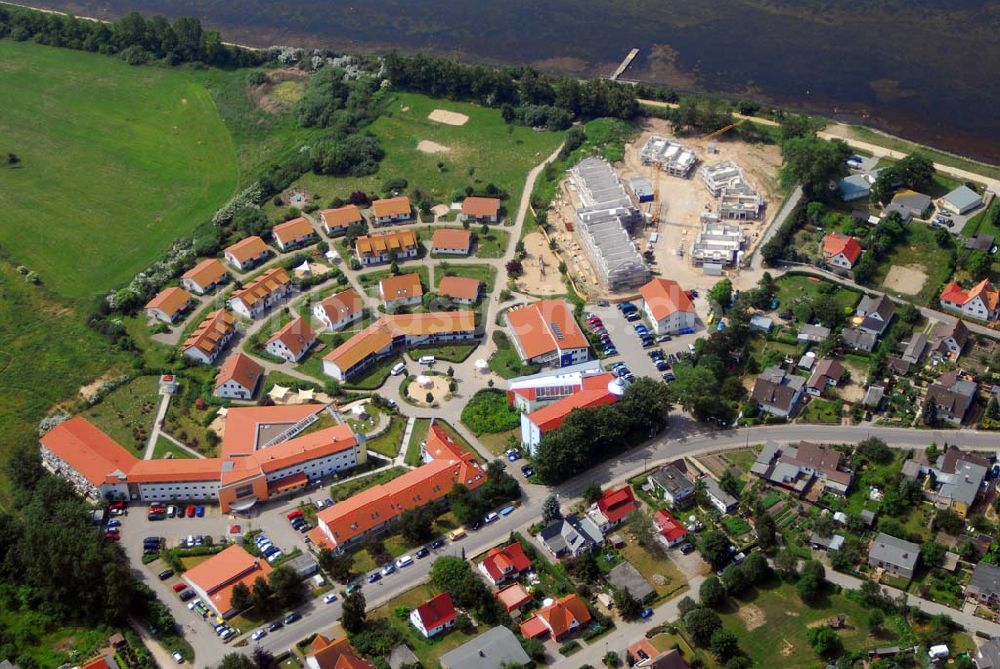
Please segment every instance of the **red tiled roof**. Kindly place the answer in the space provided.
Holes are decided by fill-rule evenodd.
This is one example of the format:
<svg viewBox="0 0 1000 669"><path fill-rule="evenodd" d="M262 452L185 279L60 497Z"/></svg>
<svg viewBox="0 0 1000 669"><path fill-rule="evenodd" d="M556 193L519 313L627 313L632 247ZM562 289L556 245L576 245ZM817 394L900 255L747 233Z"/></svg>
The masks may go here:
<svg viewBox="0 0 1000 669"><path fill-rule="evenodd" d="M326 298L319 302L319 306L325 313L328 319L334 323L354 315L354 314L363 310L364 304L360 296L353 287L339 292Z"/></svg>
<svg viewBox="0 0 1000 669"><path fill-rule="evenodd" d="M536 615L547 622L554 638L558 639L570 631L574 618L581 627L591 620L590 612L583 600L577 594L570 594L556 601L549 606L539 610Z"/></svg>
<svg viewBox="0 0 1000 669"><path fill-rule="evenodd" d="M216 390L230 380L234 381L252 392L263 372L262 366L241 351L231 356L222 364L215 380Z"/></svg>
<svg viewBox="0 0 1000 669"><path fill-rule="evenodd" d="M227 271L222 262L217 259L211 258L202 261L183 274L182 278L189 279L203 288L210 285L217 283L226 275Z"/></svg>
<svg viewBox="0 0 1000 669"><path fill-rule="evenodd" d="M372 203L372 208L376 217L380 218L389 217L397 217L411 213L411 206L409 198L405 196L396 196L398 197L377 200Z"/></svg>
<svg viewBox="0 0 1000 669"><path fill-rule="evenodd" d="M530 594L519 582L514 584L500 590L495 595L497 599L504 607L508 613L523 606L533 600Z"/></svg>
<svg viewBox="0 0 1000 669"><path fill-rule="evenodd" d="M476 279L464 277L452 276L446 276L439 282L438 295L457 299L474 300L478 297L480 289L480 282Z"/></svg>
<svg viewBox="0 0 1000 669"><path fill-rule="evenodd" d="M281 288L290 284L292 280L284 268L278 267L267 270L256 279L242 288L232 293L232 300L240 299L249 309L259 301L267 298Z"/></svg>
<svg viewBox="0 0 1000 669"><path fill-rule="evenodd" d="M420 297L424 294L421 281L419 274L415 273L405 274L387 277L381 280L379 285L381 296L386 303L398 300Z"/></svg>
<svg viewBox="0 0 1000 669"><path fill-rule="evenodd" d="M287 244L296 242L315 234L315 231L307 219L303 217L298 217L274 226L272 230L273 236L283 244Z"/></svg>
<svg viewBox="0 0 1000 669"><path fill-rule="evenodd" d="M601 512L611 523L616 523L628 516L636 509L635 499L631 488L627 485L615 490L607 490L598 501L597 505Z"/></svg>
<svg viewBox="0 0 1000 669"><path fill-rule="evenodd" d="M617 402L619 398L618 394L609 390L609 386L615 379L614 374L606 373L585 377L581 390L528 414L528 420L535 424L543 432L559 427L568 415L575 409L592 408Z"/></svg>
<svg viewBox="0 0 1000 669"><path fill-rule="evenodd" d="M464 215L473 216L478 218L497 215L500 207L500 200L496 198L469 196L463 200L461 213Z"/></svg>
<svg viewBox="0 0 1000 669"><path fill-rule="evenodd" d="M157 309L163 312L168 316L172 318L179 312L184 309L194 297L184 289L177 287L168 287L160 292L144 306L147 309Z"/></svg>
<svg viewBox="0 0 1000 669"><path fill-rule="evenodd" d="M639 292L652 314L653 318L659 321L664 319L677 312L693 313L695 309L690 300L677 282L669 279L655 278L640 288Z"/></svg>
<svg viewBox="0 0 1000 669"><path fill-rule="evenodd" d="M370 254L379 255L388 250L396 250L405 251L417 247L417 237L414 231L409 229L393 231L360 236L355 239L355 251L360 255Z"/></svg>
<svg viewBox="0 0 1000 669"><path fill-rule="evenodd" d="M448 623L457 617L457 612L452 601L450 593L446 592L438 595L423 604L416 609L417 615L427 631Z"/></svg>
<svg viewBox="0 0 1000 669"><path fill-rule="evenodd" d="M324 409L324 405L316 404L259 407L246 407L230 408L227 413L220 453L223 458L234 456L246 455L254 451L258 445L258 434L261 427L290 426Z"/></svg>
<svg viewBox="0 0 1000 669"><path fill-rule="evenodd" d="M41 437L40 443L94 485L99 486L107 482L119 482L139 460L84 417L76 416L54 427ZM112 475L116 471L121 473L121 478Z"/></svg>
<svg viewBox="0 0 1000 669"><path fill-rule="evenodd" d="M206 592L217 610L223 614L232 608L231 602L232 590L237 583L245 583L249 588L257 577L267 578L272 569L265 561L257 559L241 547L233 545L186 571L183 576L185 580Z"/></svg>
<svg viewBox="0 0 1000 669"><path fill-rule="evenodd" d="M839 233L833 233L825 236L823 240L823 253L828 259L842 253L850 263L854 264L863 250L861 246L854 237L843 235Z"/></svg>
<svg viewBox="0 0 1000 669"><path fill-rule="evenodd" d="M250 236L226 248L225 253L232 255L241 264L259 256L266 252L270 251L270 249L259 236Z"/></svg>
<svg viewBox="0 0 1000 669"><path fill-rule="evenodd" d="M659 509L653 516L653 522L660 532L668 541L673 542L686 536L687 532L684 526L666 509Z"/></svg>
<svg viewBox="0 0 1000 669"><path fill-rule="evenodd" d="M460 229L439 228L433 233L432 240L432 251L463 249L467 251L471 245L472 232L470 230Z"/></svg>
<svg viewBox="0 0 1000 669"><path fill-rule="evenodd" d="M544 300L522 307L509 310L507 316L512 333L518 340L527 358L531 359L560 350L567 350L588 348L589 343L575 319L572 312L563 300Z"/></svg>
<svg viewBox="0 0 1000 669"><path fill-rule="evenodd" d="M281 341L292 353L296 357L302 354L308 346L312 344L316 339L316 335L311 328L305 318L299 317L288 323L268 339L268 344L275 341Z"/></svg>
<svg viewBox="0 0 1000 669"><path fill-rule="evenodd" d="M520 543L515 542L505 547L496 547L490 550L482 562L483 567L492 579L496 582L528 570L531 566L531 562L524 552Z"/></svg>
<svg viewBox="0 0 1000 669"><path fill-rule="evenodd" d="M182 349L196 348L212 357L218 349L222 341L235 327L236 320L234 315L223 309L209 313L182 345Z"/></svg>
<svg viewBox="0 0 1000 669"><path fill-rule="evenodd" d="M317 635L313 642L307 655L313 658L320 669L375 669L375 665L368 661L358 657L357 653L346 638L332 641L321 635Z"/></svg>
<svg viewBox="0 0 1000 669"><path fill-rule="evenodd" d="M519 628L523 636L527 638L538 638L544 636L549 633L549 630L545 623L541 618L534 616L521 624Z"/></svg>
<svg viewBox="0 0 1000 669"><path fill-rule="evenodd" d="M329 228L333 228L346 227L363 220L362 214L356 205L351 204L339 208L323 210L320 212L321 218Z"/></svg>

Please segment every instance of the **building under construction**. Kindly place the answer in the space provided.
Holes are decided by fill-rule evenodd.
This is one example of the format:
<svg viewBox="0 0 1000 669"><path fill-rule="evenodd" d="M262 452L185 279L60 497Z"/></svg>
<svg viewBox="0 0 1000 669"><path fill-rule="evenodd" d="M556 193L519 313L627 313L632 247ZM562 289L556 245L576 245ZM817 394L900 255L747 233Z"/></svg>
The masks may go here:
<svg viewBox="0 0 1000 669"><path fill-rule="evenodd" d="M575 229L601 284L610 291L622 290L643 284L648 280L649 272L632 239L632 232L642 219L640 212L613 169L606 161L592 157L583 160L569 171L569 185L577 194L580 206L575 211Z"/></svg>
<svg viewBox="0 0 1000 669"><path fill-rule="evenodd" d="M701 216L702 226L691 246L690 258L693 265L702 266L733 267L740 261L745 240L740 226L722 222L716 216L710 214Z"/></svg>
<svg viewBox="0 0 1000 669"><path fill-rule="evenodd" d="M719 163L703 166L700 171L703 182L710 193L717 198L717 215L721 220L754 220L760 217L764 208L764 201L761 195L750 186L745 179L741 168L732 161L724 161Z"/></svg>
<svg viewBox="0 0 1000 669"><path fill-rule="evenodd" d="M659 164L661 170L673 176L684 178L688 177L697 163L697 157L692 150L663 136L651 135L640 152L640 158L643 164L648 165Z"/></svg>

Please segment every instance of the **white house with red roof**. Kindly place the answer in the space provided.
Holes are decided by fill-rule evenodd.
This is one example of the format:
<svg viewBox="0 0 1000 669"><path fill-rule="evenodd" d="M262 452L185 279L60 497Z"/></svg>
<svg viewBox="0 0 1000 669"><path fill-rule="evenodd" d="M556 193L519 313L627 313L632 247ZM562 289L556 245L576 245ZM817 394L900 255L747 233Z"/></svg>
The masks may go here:
<svg viewBox="0 0 1000 669"><path fill-rule="evenodd" d="M940 297L940 303L943 309L965 316L985 321L994 321L1000 319L1000 292L987 278L966 291L957 282L951 282L946 285Z"/></svg>
<svg viewBox="0 0 1000 669"><path fill-rule="evenodd" d="M863 251L861 245L854 237L832 232L823 238L822 247L824 259L828 264L845 269L851 269L857 262Z"/></svg>
<svg viewBox="0 0 1000 669"><path fill-rule="evenodd" d="M265 349L268 353L282 358L289 362L297 363L303 356L317 341L317 336L304 317L299 317L284 326L268 340Z"/></svg>
<svg viewBox="0 0 1000 669"><path fill-rule="evenodd" d="M676 333L682 330L693 329L696 325L697 316L692 302L676 281L660 278L655 278L638 289L643 301L643 310L653 326L654 332L659 335Z"/></svg>
<svg viewBox="0 0 1000 669"><path fill-rule="evenodd" d="M666 509L661 509L655 512L652 519L653 523L660 535L660 540L664 542L667 547L671 547L684 541L687 537L687 531L683 524L679 521Z"/></svg>
<svg viewBox="0 0 1000 669"><path fill-rule="evenodd" d="M530 413L521 413L521 442L530 454L534 455L543 435L548 431L559 427L570 413L576 409L593 408L615 403L619 400L624 391L613 374L604 373L583 378L580 390Z"/></svg>
<svg viewBox="0 0 1000 669"><path fill-rule="evenodd" d="M450 593L445 592L440 594L410 612L410 622L425 638L429 638L453 628L457 617L457 611L454 606Z"/></svg>
<svg viewBox="0 0 1000 669"><path fill-rule="evenodd" d="M601 498L586 512L588 516L604 533L624 523L637 508L637 504L632 489L627 485L617 489L605 491Z"/></svg>
<svg viewBox="0 0 1000 669"><path fill-rule="evenodd" d="M220 368L215 380L214 396L224 399L235 399L248 400L253 397L263 372L261 365L242 352L237 352L226 360Z"/></svg>
<svg viewBox="0 0 1000 669"><path fill-rule="evenodd" d="M483 575L495 586L499 586L519 578L531 569L531 561L524 552L520 543L516 542L504 547L496 547L490 550L478 566Z"/></svg>

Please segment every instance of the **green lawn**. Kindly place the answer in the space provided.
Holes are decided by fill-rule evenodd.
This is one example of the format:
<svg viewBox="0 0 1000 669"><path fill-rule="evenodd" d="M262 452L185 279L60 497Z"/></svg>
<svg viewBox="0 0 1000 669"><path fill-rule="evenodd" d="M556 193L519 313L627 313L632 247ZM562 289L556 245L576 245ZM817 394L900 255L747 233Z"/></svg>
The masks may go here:
<svg viewBox="0 0 1000 669"><path fill-rule="evenodd" d="M0 242L16 263L33 268L56 293L77 300L88 300L126 281L156 258L176 239L203 223L236 191L238 168L233 140L207 88L183 70L153 67L131 67L117 58L3 39L0 43L0 89L18 94L6 96L0 120L0 136L5 137L5 148L22 158L19 168L0 170Z"/></svg>
<svg viewBox="0 0 1000 669"><path fill-rule="evenodd" d="M348 380L343 383L344 388L363 390L374 390L382 386L389 377L392 367L399 361L399 357L392 356L379 362L375 365L367 370L362 376L355 377Z"/></svg>
<svg viewBox="0 0 1000 669"><path fill-rule="evenodd" d="M485 235L477 231L477 239L475 251L475 256L481 258L501 258L505 254L508 247L510 237L509 233L491 226L489 232Z"/></svg>
<svg viewBox="0 0 1000 669"><path fill-rule="evenodd" d="M874 285L881 285L893 265L905 266L918 265L922 267L927 277L920 292L912 296L904 295L913 299L920 304L927 304L931 297L950 276L950 251L938 246L934 230L924 223L914 221L906 227L906 236L879 265Z"/></svg>
<svg viewBox="0 0 1000 669"><path fill-rule="evenodd" d="M347 482L333 485L329 488L330 497L336 502L342 501L364 490L387 482L407 472L407 469L400 467L391 467L365 477Z"/></svg>
<svg viewBox="0 0 1000 669"><path fill-rule="evenodd" d="M442 260L434 270L434 287L436 291L444 276L456 276L477 279L482 283L481 291L484 295L492 292L495 284L496 270L488 265L466 265L450 264Z"/></svg>
<svg viewBox="0 0 1000 669"><path fill-rule="evenodd" d="M180 448L175 444L164 437L160 436L155 444L153 454L153 459L160 459L165 458L169 454L172 459L186 459L195 457L191 453L184 449Z"/></svg>
<svg viewBox="0 0 1000 669"><path fill-rule="evenodd" d="M505 333L498 330L492 335L498 348L488 361L491 371L505 379L536 373L539 370L537 366L523 363L515 347Z"/></svg>
<svg viewBox="0 0 1000 669"><path fill-rule="evenodd" d="M777 291L776 296L780 301L782 310L791 310L794 305L801 300L811 300L821 297L826 297L821 291L821 287L830 283L817 278L801 275L788 274L776 280ZM849 308L853 309L861 298L860 293L839 286L832 294L835 301L845 309Z"/></svg>
<svg viewBox="0 0 1000 669"><path fill-rule="evenodd" d="M970 219L963 228L962 233L964 236L969 237L981 234L994 236L994 238L1000 238L1000 228L990 222L990 217L993 211L1000 209L1000 198L995 197L991 203L990 207L982 210Z"/></svg>
<svg viewBox="0 0 1000 669"><path fill-rule="evenodd" d="M159 406L158 377L143 375L115 389L106 395L103 400L86 411L84 415L116 441L140 457L144 449Z"/></svg>
<svg viewBox="0 0 1000 669"><path fill-rule="evenodd" d="M916 152L938 163L995 178L1000 178L1000 167L977 162L973 160L956 156L898 138L885 135L879 132L864 127L851 125L850 129L853 135L862 141L905 153L911 153Z"/></svg>
<svg viewBox="0 0 1000 669"><path fill-rule="evenodd" d="M409 440L406 447L406 451L404 460L405 464L412 466L418 466L421 462L420 448L422 442L426 439L430 424L430 419L426 418L416 418L414 424Z"/></svg>
<svg viewBox="0 0 1000 669"><path fill-rule="evenodd" d="M898 636L891 631L895 628L890 619L885 625L887 636L873 637L869 635L868 612L861 604L841 594L826 594L814 607L804 604L792 584L773 582L768 586L754 591L721 614L724 627L734 632L739 639L740 646L754 661L756 666L810 667L825 666L811 648L806 638L807 630L832 616L846 614L847 628L838 632L845 649L850 652L871 647L892 645ZM762 626L749 632L744 620L752 612ZM743 617L737 610L743 609Z"/></svg>
<svg viewBox="0 0 1000 669"><path fill-rule="evenodd" d="M391 419L389 427L385 432L374 438L367 440L367 447L369 451L373 451L386 457L391 459L398 455L400 448L402 436L406 425L406 419L395 414Z"/></svg>
<svg viewBox="0 0 1000 669"><path fill-rule="evenodd" d="M437 362L447 362L460 363L467 359L478 346L478 344L446 344L437 346L423 347L407 351L407 355L411 360L416 361L421 357L427 355L434 356Z"/></svg>
<svg viewBox="0 0 1000 669"><path fill-rule="evenodd" d="M801 421L809 423L834 424L840 424L841 420L841 412L842 404L836 401L813 398L801 413L800 417Z"/></svg>
<svg viewBox="0 0 1000 669"><path fill-rule="evenodd" d="M511 196L503 203L509 212L515 209L528 171L553 151L561 142L564 133L536 132L530 128L505 124L498 110L467 103L438 100L419 94L394 93L385 101L384 114L368 128L378 138L385 155L377 175L365 177L329 177L307 174L295 184L319 196L322 203L336 197L345 197L354 189L373 194L380 193L387 179L404 178L408 180L407 193L419 188L434 202L451 202L454 196L468 187L480 188L491 182ZM469 116L469 121L461 127L432 122L426 117L437 107ZM447 153L423 153L416 148L423 139L450 148Z"/></svg>

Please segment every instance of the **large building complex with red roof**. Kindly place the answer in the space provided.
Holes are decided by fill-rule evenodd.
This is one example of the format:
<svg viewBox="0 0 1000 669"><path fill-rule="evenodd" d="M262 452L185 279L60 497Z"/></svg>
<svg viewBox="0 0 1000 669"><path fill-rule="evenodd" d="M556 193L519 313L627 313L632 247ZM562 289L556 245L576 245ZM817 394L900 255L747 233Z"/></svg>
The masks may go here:
<svg viewBox="0 0 1000 669"><path fill-rule="evenodd" d="M183 579L188 583L207 605L212 607L220 616L228 617L238 612L232 607L232 590L240 583L252 589L255 579L261 578L267 579L272 570L266 561L256 558L239 546L234 544L183 573Z"/></svg>
<svg viewBox="0 0 1000 669"><path fill-rule="evenodd" d="M523 411L520 416L522 444L533 456L545 433L560 426L568 415L576 409L593 408L617 402L624 392L613 373L599 373L580 377L579 386L574 386L574 390L560 399L528 413Z"/></svg>
<svg viewBox="0 0 1000 669"><path fill-rule="evenodd" d="M511 332L513 342L520 356L526 363L541 364L553 364L559 368L587 361L589 354L589 343L574 316L572 309L562 300L542 300L525 306L511 309L506 312L506 320Z"/></svg>
<svg viewBox="0 0 1000 669"><path fill-rule="evenodd" d="M422 453L425 464L385 483L368 488L317 513L317 528L310 533L311 540L319 547L327 546L334 549L344 549L360 543L368 536L383 531L404 512L445 498L456 483L474 491L486 482L488 476L472 454L460 446L436 423L432 423Z"/></svg>
<svg viewBox="0 0 1000 669"><path fill-rule="evenodd" d="M53 428L40 439L42 461L50 471L69 480L80 493L95 501L110 499L138 501L147 503L197 500L218 501L223 511L246 509L277 494L304 487L309 481L353 468L367 461L367 451L347 424L313 430L325 405L306 405L233 408L229 409L219 457L209 458L140 460L83 417L73 418Z"/></svg>

